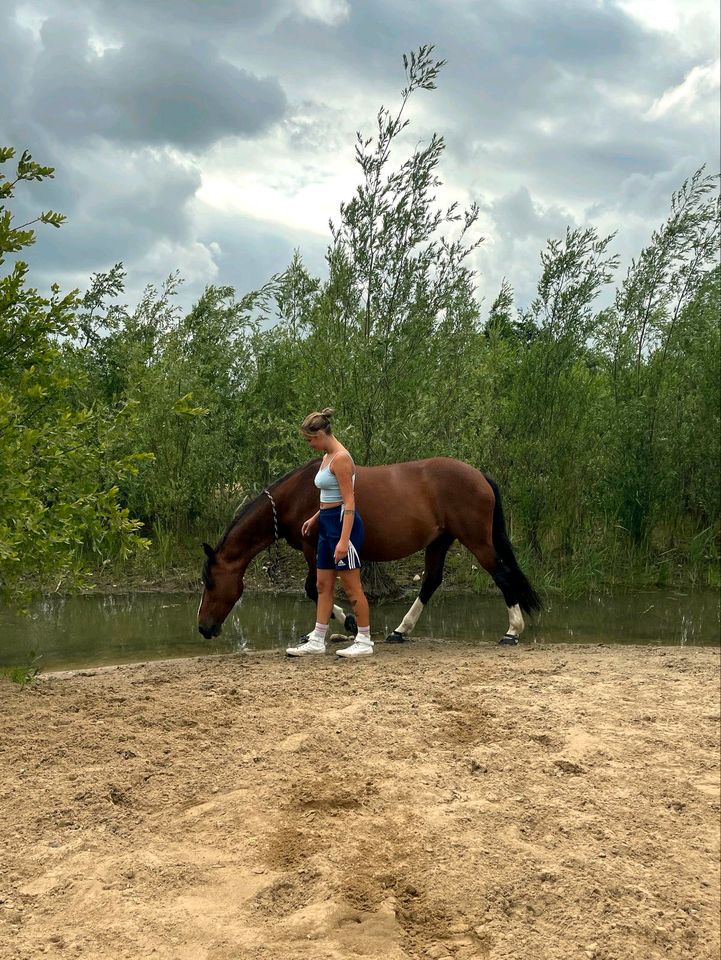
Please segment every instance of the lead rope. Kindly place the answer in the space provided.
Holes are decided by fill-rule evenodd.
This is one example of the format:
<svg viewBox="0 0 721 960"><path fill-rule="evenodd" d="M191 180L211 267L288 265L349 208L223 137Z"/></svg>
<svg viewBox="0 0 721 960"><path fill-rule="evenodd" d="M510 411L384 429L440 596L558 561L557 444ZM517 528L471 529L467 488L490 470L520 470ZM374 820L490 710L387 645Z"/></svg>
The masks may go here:
<svg viewBox="0 0 721 960"><path fill-rule="evenodd" d="M271 582L275 584L277 575L280 569L279 538L279 532L276 505L274 500L268 489L264 489L263 492L269 499L272 505L274 534L274 543L268 546L268 562L266 568L266 573ZM274 546L274 557L272 550Z"/></svg>

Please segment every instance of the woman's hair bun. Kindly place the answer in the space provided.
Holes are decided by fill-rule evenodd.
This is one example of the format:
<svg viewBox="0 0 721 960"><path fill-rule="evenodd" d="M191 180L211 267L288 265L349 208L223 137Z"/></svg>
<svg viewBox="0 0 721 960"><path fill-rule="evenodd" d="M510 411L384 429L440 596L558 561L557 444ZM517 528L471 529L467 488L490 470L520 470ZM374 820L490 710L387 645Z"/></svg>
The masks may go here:
<svg viewBox="0 0 721 960"><path fill-rule="evenodd" d="M333 408L327 407L322 410L308 414L304 419L301 425L301 432L305 434L317 434L320 430L332 435L331 417L335 412Z"/></svg>

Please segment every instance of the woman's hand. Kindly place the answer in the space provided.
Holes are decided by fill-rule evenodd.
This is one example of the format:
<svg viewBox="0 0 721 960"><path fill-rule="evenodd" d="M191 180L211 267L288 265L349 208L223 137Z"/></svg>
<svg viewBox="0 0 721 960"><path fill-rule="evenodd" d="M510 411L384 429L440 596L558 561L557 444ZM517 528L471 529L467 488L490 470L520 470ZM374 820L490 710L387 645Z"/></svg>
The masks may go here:
<svg viewBox="0 0 721 960"><path fill-rule="evenodd" d="M312 530L316 523L318 518L318 514L316 513L305 521L302 526L302 535L304 538L310 536Z"/></svg>
<svg viewBox="0 0 721 960"><path fill-rule="evenodd" d="M347 558L348 552L348 541L339 540L334 551L334 563L337 564L342 560Z"/></svg>

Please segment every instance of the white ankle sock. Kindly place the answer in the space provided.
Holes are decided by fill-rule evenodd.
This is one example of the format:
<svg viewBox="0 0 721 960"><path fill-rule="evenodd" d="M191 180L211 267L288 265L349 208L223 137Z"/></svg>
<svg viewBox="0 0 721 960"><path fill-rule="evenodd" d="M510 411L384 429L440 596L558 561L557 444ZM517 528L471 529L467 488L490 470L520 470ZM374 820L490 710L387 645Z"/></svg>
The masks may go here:
<svg viewBox="0 0 721 960"><path fill-rule="evenodd" d="M316 621L314 629L311 634L313 638L324 641L325 639L329 624L322 624Z"/></svg>
<svg viewBox="0 0 721 960"><path fill-rule="evenodd" d="M370 626L365 627L358 627L356 639L357 640L363 641L368 643L372 642L370 635Z"/></svg>

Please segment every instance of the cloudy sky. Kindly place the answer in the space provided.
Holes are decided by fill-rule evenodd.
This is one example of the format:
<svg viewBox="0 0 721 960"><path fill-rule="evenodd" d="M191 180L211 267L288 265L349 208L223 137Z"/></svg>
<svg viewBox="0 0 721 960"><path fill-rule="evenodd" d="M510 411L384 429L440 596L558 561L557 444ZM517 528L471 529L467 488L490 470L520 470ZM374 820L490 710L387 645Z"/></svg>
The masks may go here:
<svg viewBox="0 0 721 960"><path fill-rule="evenodd" d="M229 283L243 294L285 267L297 247L314 273L323 277L329 222L359 181L353 153L355 130L372 134L378 105L395 106L404 82L401 54L429 41L447 62L435 92L419 92L411 105L411 145L437 131L448 141L442 167L443 200L479 201L484 242L477 252L478 285L488 307L504 275L515 286L519 302L529 299L538 275L539 251L547 237L562 235L567 223L593 223L604 232L619 231L616 249L627 262L665 217L671 192L703 162L712 173L719 170L719 16L715 0L280 0L4 0L0 4L0 142L30 150L37 160L56 166L55 182L25 190L15 205L18 217L48 206L66 213L70 222L58 232L47 227L30 255L35 286L85 287L90 274L122 259L128 271L128 299L177 268L185 278L182 301L189 304L208 283Z"/></svg>

